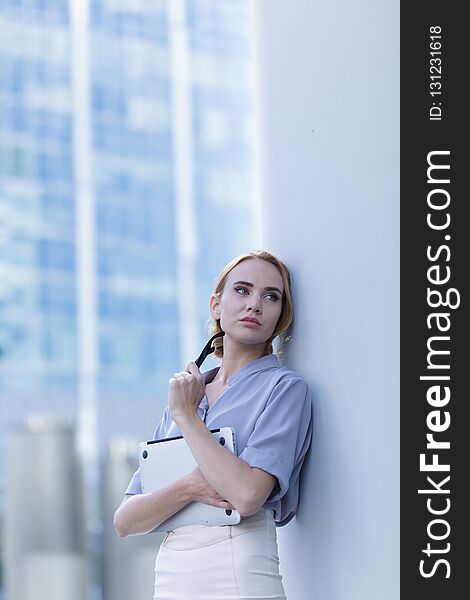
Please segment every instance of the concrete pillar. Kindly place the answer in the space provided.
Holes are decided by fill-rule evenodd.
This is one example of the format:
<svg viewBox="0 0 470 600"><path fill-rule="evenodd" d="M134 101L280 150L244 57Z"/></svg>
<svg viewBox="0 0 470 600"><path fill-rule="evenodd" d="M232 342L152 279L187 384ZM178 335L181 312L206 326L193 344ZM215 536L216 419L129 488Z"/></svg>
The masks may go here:
<svg viewBox="0 0 470 600"><path fill-rule="evenodd" d="M81 563L79 559L83 552L84 540L79 470L74 447L74 437L72 427L59 421L46 418L30 418L24 427L20 426L11 432L6 457L5 536L5 551L4 558L6 593L7 600L23 597L21 591L27 572L30 586L41 589L42 584L47 585L47 572L54 572L54 565L61 564L61 555L70 572L78 573ZM36 573L41 579L35 580Z"/></svg>
<svg viewBox="0 0 470 600"><path fill-rule="evenodd" d="M154 588L154 566L160 544L165 534L160 532L152 534L130 536L125 538L120 538L114 529L113 520L114 514L123 499L126 488L133 474L138 466L137 451L137 441L129 439L112 439L109 443L107 456L102 464L104 533L103 556L104 578L104 600L127 600L132 597L139 598L152 598Z"/></svg>
<svg viewBox="0 0 470 600"><path fill-rule="evenodd" d="M23 574L21 582L22 591L19 597L23 600L86 600L86 565L83 556L75 553L56 553L38 552L28 554L23 562L22 568Z"/></svg>
<svg viewBox="0 0 470 600"><path fill-rule="evenodd" d="M287 364L307 376L315 395L314 440L303 471L299 514L288 526L278 529L281 567L289 600L362 600L372 598L395 600L399 597L399 3L389 0L379 3L367 0L351 3L344 0L283 2L279 0L260 0L254 3L257 88L264 247L281 257L292 268L296 316Z"/></svg>

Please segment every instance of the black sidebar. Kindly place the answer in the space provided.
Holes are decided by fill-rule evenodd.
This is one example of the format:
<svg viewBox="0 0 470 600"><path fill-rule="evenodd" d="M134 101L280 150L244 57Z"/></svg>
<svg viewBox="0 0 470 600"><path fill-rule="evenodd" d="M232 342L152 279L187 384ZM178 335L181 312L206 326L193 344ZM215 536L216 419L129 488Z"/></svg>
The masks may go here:
<svg viewBox="0 0 470 600"><path fill-rule="evenodd" d="M470 177L468 113L470 109L469 59L470 25L463 15L464 3L428 1L424 2L401 2L401 9L401 403L401 600L457 600L468 596L470 579L469 521L470 497L470 431L468 378L470 374L468 311L469 248L470 230L468 181Z"/></svg>

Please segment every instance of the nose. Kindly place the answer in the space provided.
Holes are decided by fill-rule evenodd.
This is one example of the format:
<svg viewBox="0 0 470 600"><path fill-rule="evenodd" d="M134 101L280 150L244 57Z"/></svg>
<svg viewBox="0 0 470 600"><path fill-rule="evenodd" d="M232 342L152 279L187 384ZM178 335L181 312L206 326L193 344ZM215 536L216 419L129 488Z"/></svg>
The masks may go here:
<svg viewBox="0 0 470 600"><path fill-rule="evenodd" d="M260 296L256 294L252 294L251 298L250 296L250 301L247 307L249 311L250 310L257 313L261 313L261 298Z"/></svg>

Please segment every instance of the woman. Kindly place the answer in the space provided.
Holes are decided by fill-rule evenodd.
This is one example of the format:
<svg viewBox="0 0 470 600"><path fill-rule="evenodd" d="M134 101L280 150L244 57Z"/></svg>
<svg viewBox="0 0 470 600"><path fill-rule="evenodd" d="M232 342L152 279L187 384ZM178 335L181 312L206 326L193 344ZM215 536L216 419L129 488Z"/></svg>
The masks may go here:
<svg viewBox="0 0 470 600"><path fill-rule="evenodd" d="M213 322L212 334L222 331L226 334L216 339L215 356L222 359L221 366L201 374L195 363L189 362L186 371L175 373L169 382L169 403L152 439L183 435L197 461L198 468L166 488L143 495L138 470L134 475L113 521L119 536L149 532L193 500L239 512L242 518L238 525L209 527L201 525L181 527L167 534L160 547L155 566L155 600L213 600L249 599L286 600L279 568L276 527L285 525L297 513L299 474L312 435L311 396L307 383L299 374L281 366L272 348L273 339L286 334L293 317L289 272L283 263L268 252L259 251L244 254L231 261L220 274L210 301L210 312ZM209 430L228 425L235 429L238 456L229 452L215 440Z"/></svg>

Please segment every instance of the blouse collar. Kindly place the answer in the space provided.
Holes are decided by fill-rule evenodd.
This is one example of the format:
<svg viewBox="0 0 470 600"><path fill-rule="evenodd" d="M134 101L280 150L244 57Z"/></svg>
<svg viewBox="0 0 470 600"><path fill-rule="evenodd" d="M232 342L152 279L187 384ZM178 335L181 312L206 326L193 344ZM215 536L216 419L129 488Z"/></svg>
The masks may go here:
<svg viewBox="0 0 470 600"><path fill-rule="evenodd" d="M248 375L271 368L280 366L278 357L274 354L269 354L248 362L244 365L234 374L227 379L227 383L230 387L232 385L242 378ZM215 377L220 369L220 366L203 373L202 374L206 383L210 383Z"/></svg>

